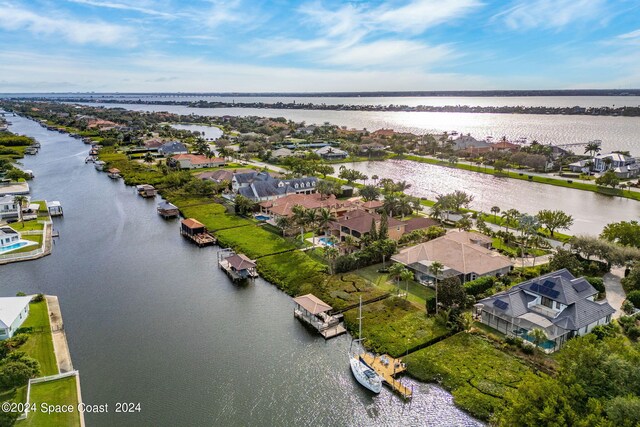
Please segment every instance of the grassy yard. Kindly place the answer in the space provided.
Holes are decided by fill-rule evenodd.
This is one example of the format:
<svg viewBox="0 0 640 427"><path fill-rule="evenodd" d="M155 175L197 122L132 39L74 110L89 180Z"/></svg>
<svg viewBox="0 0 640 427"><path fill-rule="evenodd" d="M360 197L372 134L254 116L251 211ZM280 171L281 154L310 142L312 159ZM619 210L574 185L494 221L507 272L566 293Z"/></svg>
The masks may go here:
<svg viewBox="0 0 640 427"><path fill-rule="evenodd" d="M305 253L296 251L259 258L257 262L260 275L265 279L279 287L290 295L297 295L311 292L315 292L315 287L322 283L327 275L322 273L326 270L326 266L314 260Z"/></svg>
<svg viewBox="0 0 640 427"><path fill-rule="evenodd" d="M44 228L44 224L39 222L37 221L39 220L31 220L27 221L18 222L11 224L12 228L19 232L26 231L39 230L43 230Z"/></svg>
<svg viewBox="0 0 640 427"><path fill-rule="evenodd" d="M68 427L80 425L80 418L77 409L78 400L76 384L76 377L69 377L56 380L33 384L30 393L30 403L34 403L38 407L38 411L30 412L26 419L17 423L18 426L36 426L40 427L51 426L63 426ZM48 405L73 405L73 412L67 413L45 413L39 409L42 402Z"/></svg>
<svg viewBox="0 0 640 427"><path fill-rule="evenodd" d="M409 373L419 380L429 382L439 382L452 393L456 404L476 416L486 420L502 403L502 399L507 391L516 388L522 379L532 369L520 360L497 349L487 340L481 337L466 333L459 333L431 346L408 355L405 359Z"/></svg>
<svg viewBox="0 0 640 427"><path fill-rule="evenodd" d="M378 269L382 268L382 264L376 264L371 266L359 269L355 273L368 280L379 288L391 293L401 292L405 292L406 288L405 282L401 281L396 283L390 279L388 273L378 273ZM435 291L412 280L408 282L408 300L424 308L427 299L435 295Z"/></svg>
<svg viewBox="0 0 640 427"><path fill-rule="evenodd" d="M190 206L183 203L176 204L186 218L196 218L206 226L208 230L213 232L229 228L251 225L255 224L253 221L234 215L226 213L226 209L222 204L213 203L209 200L209 204L192 205Z"/></svg>
<svg viewBox="0 0 640 427"><path fill-rule="evenodd" d="M448 330L435 322L434 318L427 317L425 312L404 299L391 297L382 301L364 306L362 310L363 314L362 326L363 330L364 344L367 348L379 353L387 353L395 357L403 356L410 349L429 342L446 334ZM345 323L350 331L355 332L358 328L358 308L345 312Z"/></svg>
<svg viewBox="0 0 640 427"><path fill-rule="evenodd" d="M294 249L295 246L280 236L264 230L258 226L249 226L245 227L220 230L215 233L221 246L231 247L239 251L252 258L260 257Z"/></svg>
<svg viewBox="0 0 640 427"><path fill-rule="evenodd" d="M53 346L49 320L49 315L45 301L34 303L30 303L29 315L23 324L21 328L34 328L33 332L29 333L29 338L26 343L20 347L20 351L23 351L40 363L40 376L44 376L53 375L58 373L58 369Z"/></svg>
<svg viewBox="0 0 640 427"><path fill-rule="evenodd" d="M41 246L42 246L43 239L43 235L24 235L20 237L23 238L21 239L33 241L38 243L38 245L31 245L27 246L8 252L10 254L23 253L32 251L37 249Z"/></svg>

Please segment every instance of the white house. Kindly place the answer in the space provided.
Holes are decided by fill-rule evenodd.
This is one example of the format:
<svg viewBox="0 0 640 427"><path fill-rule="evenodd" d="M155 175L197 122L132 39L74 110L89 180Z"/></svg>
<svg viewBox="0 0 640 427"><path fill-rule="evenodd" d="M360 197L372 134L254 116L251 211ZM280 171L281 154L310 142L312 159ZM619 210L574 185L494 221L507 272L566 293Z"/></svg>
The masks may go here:
<svg viewBox="0 0 640 427"><path fill-rule="evenodd" d="M569 164L570 170L574 172L582 172L586 173L590 170L600 173L604 172L609 169L613 170L619 178L634 178L640 175L640 165L635 158L619 153L608 153L604 154L598 154L591 159L582 160Z"/></svg>
<svg viewBox="0 0 640 427"><path fill-rule="evenodd" d="M19 242L20 240L20 234L9 226L2 226L0 229L0 249L10 246Z"/></svg>
<svg viewBox="0 0 640 427"><path fill-rule="evenodd" d="M28 296L24 296L22 297L6 297L0 298L0 340L11 338L27 318L29 313L29 304L32 298Z"/></svg>
<svg viewBox="0 0 640 427"><path fill-rule="evenodd" d="M9 218L18 216L18 207L14 200L14 196L9 195L7 196L0 196L0 219Z"/></svg>

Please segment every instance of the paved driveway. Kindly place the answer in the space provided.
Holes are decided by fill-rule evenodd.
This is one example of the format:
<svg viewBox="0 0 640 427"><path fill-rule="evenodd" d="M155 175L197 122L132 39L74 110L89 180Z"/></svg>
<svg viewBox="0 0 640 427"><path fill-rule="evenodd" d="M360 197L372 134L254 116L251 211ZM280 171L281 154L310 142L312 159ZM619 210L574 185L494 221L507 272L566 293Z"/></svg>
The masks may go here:
<svg viewBox="0 0 640 427"><path fill-rule="evenodd" d="M609 303L616 311L612 317L617 318L624 314L621 309L622 304L626 298L626 295L621 284L621 280L624 276L624 268L614 268L608 273L604 275L604 283L606 291L606 298Z"/></svg>

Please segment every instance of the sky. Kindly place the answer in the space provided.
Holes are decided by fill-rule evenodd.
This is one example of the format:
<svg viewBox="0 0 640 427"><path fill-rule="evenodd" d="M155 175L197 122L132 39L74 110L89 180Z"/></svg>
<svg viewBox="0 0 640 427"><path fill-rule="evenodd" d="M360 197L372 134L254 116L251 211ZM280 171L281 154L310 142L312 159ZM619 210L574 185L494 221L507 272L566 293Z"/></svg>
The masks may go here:
<svg viewBox="0 0 640 427"><path fill-rule="evenodd" d="M640 1L634 0L413 0L381 1L285 0L0 0L0 93L33 92L307 92L512 89L640 88Z"/></svg>

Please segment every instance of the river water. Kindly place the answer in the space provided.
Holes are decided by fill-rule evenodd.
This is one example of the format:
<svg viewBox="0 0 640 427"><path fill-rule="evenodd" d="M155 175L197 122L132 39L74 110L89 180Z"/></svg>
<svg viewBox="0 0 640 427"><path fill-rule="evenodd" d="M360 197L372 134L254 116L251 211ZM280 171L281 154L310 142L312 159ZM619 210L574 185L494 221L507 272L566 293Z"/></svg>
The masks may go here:
<svg viewBox="0 0 640 427"><path fill-rule="evenodd" d="M526 138L530 141L536 140L541 143L557 145L583 143L597 139L602 140L602 151L625 150L636 156L640 156L640 117L583 116L517 114L406 112L340 111L234 108L197 108L175 105L154 105L98 103L93 105L100 105L113 108L118 107L138 111L164 111L187 115L220 116L224 115L241 116L283 117L298 122L321 124L325 122L350 128L374 130L382 128L387 128L419 134L457 131L463 134L469 133L478 139L491 136L497 139L505 136L510 139ZM585 147L567 147L577 154L583 154Z"/></svg>
<svg viewBox="0 0 640 427"><path fill-rule="evenodd" d="M0 266L3 295L42 292L59 296L74 367L80 371L83 401L94 404L108 403L112 411L116 402L141 402L140 414L86 414L87 426L259 425L403 425L476 426L482 424L453 406L451 395L433 385L413 382L415 396L411 404L404 404L387 390L374 397L365 392L352 378L346 357L350 340L346 335L327 342L307 330L293 316L292 299L261 279L246 287L235 286L216 268L216 247L198 249L179 236L177 220L163 221L155 212L156 201L143 199L120 181L113 181L84 162L88 147L75 139L46 129L24 118L12 117L10 131L35 137L43 145L37 156L24 158L24 167L33 170L32 197L62 201L66 216L54 220L54 228L61 232L51 255L40 260Z"/></svg>

